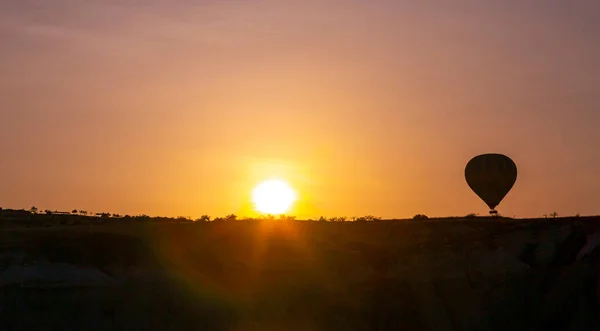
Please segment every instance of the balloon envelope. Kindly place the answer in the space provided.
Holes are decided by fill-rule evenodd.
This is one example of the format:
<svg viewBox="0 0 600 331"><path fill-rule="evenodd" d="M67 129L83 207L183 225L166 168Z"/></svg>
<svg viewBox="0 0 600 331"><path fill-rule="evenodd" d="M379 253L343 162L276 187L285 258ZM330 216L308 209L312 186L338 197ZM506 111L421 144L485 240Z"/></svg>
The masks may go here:
<svg viewBox="0 0 600 331"><path fill-rule="evenodd" d="M465 178L469 186L488 206L492 210L499 204L512 188L516 181L517 177L517 169L515 163L507 156L500 154L482 154L471 159L467 164L465 170Z"/></svg>

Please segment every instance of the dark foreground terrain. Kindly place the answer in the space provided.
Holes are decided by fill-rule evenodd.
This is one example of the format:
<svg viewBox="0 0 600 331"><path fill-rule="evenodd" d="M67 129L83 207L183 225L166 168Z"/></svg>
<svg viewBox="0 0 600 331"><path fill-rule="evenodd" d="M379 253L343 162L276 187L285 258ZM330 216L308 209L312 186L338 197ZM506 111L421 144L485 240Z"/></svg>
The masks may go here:
<svg viewBox="0 0 600 331"><path fill-rule="evenodd" d="M466 219L413 221L380 221L360 223L336 223L281 221L248 221L163 224L89 225L41 227L0 226L0 330L364 330L597 330L596 273L590 259L574 262L574 255L580 250L583 230L589 231L600 223L596 218L517 220Z"/></svg>

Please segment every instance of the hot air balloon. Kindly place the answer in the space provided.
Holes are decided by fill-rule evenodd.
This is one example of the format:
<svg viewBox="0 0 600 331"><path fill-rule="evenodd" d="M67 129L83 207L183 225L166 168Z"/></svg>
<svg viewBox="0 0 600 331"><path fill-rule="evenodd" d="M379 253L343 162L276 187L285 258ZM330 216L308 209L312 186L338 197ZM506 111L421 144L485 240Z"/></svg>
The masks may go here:
<svg viewBox="0 0 600 331"><path fill-rule="evenodd" d="M465 169L465 178L469 186L487 205L490 209L490 214L497 214L496 208L512 188L516 181L517 177L517 168L514 162L507 156L500 154L483 154L475 157L468 162Z"/></svg>

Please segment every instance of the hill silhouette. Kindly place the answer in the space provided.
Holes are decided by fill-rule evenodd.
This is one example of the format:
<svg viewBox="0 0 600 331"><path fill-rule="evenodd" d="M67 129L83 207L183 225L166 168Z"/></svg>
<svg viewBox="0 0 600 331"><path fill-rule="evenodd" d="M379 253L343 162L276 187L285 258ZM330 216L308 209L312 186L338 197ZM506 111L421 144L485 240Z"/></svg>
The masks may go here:
<svg viewBox="0 0 600 331"><path fill-rule="evenodd" d="M597 274L589 257L576 261L575 257L585 244L585 235L600 226L600 217L551 218L520 220L505 218L460 218L345 222L254 220L223 220L214 222L167 219L152 222L150 217L119 218L72 215L31 215L25 220L3 214L0 230L0 303L4 308L0 324L8 330L41 328L50 329L143 330L152 329L255 330L541 330L577 328L583 331L596 324L594 289Z"/></svg>

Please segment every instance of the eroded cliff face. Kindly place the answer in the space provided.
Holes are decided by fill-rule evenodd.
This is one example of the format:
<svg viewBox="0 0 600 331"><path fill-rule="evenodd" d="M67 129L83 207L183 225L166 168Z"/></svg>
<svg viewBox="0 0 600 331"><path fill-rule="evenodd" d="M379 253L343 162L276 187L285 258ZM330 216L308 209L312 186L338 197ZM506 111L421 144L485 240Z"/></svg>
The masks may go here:
<svg viewBox="0 0 600 331"><path fill-rule="evenodd" d="M176 284L164 283L149 284L131 283L108 287L76 286L51 287L45 286L5 286L0 288L1 303L0 324L3 330L197 330L220 330L229 329L233 320L227 316L229 312L221 307L207 305L201 306L201 302L180 291Z"/></svg>
<svg viewBox="0 0 600 331"><path fill-rule="evenodd" d="M499 230L495 224L455 224L451 226L430 223L395 225L329 225L288 223L265 231L264 225L169 225L117 227L100 226L86 229L6 230L0 238L0 330L377 330L545 330L549 323L558 330L590 330L597 326L594 297L586 294L595 289L596 273L589 263L572 261L552 268L574 231L573 223L539 226L508 225Z"/></svg>
<svg viewBox="0 0 600 331"><path fill-rule="evenodd" d="M31 249L13 249L0 254L0 330L229 330L233 326L235 310L223 304L219 298L211 298L188 287L158 265L133 263L100 263L90 260L85 263L78 263L67 256L54 256L49 259L42 254L32 254ZM133 238L120 238L116 236L113 241ZM94 240L93 234L89 240Z"/></svg>

